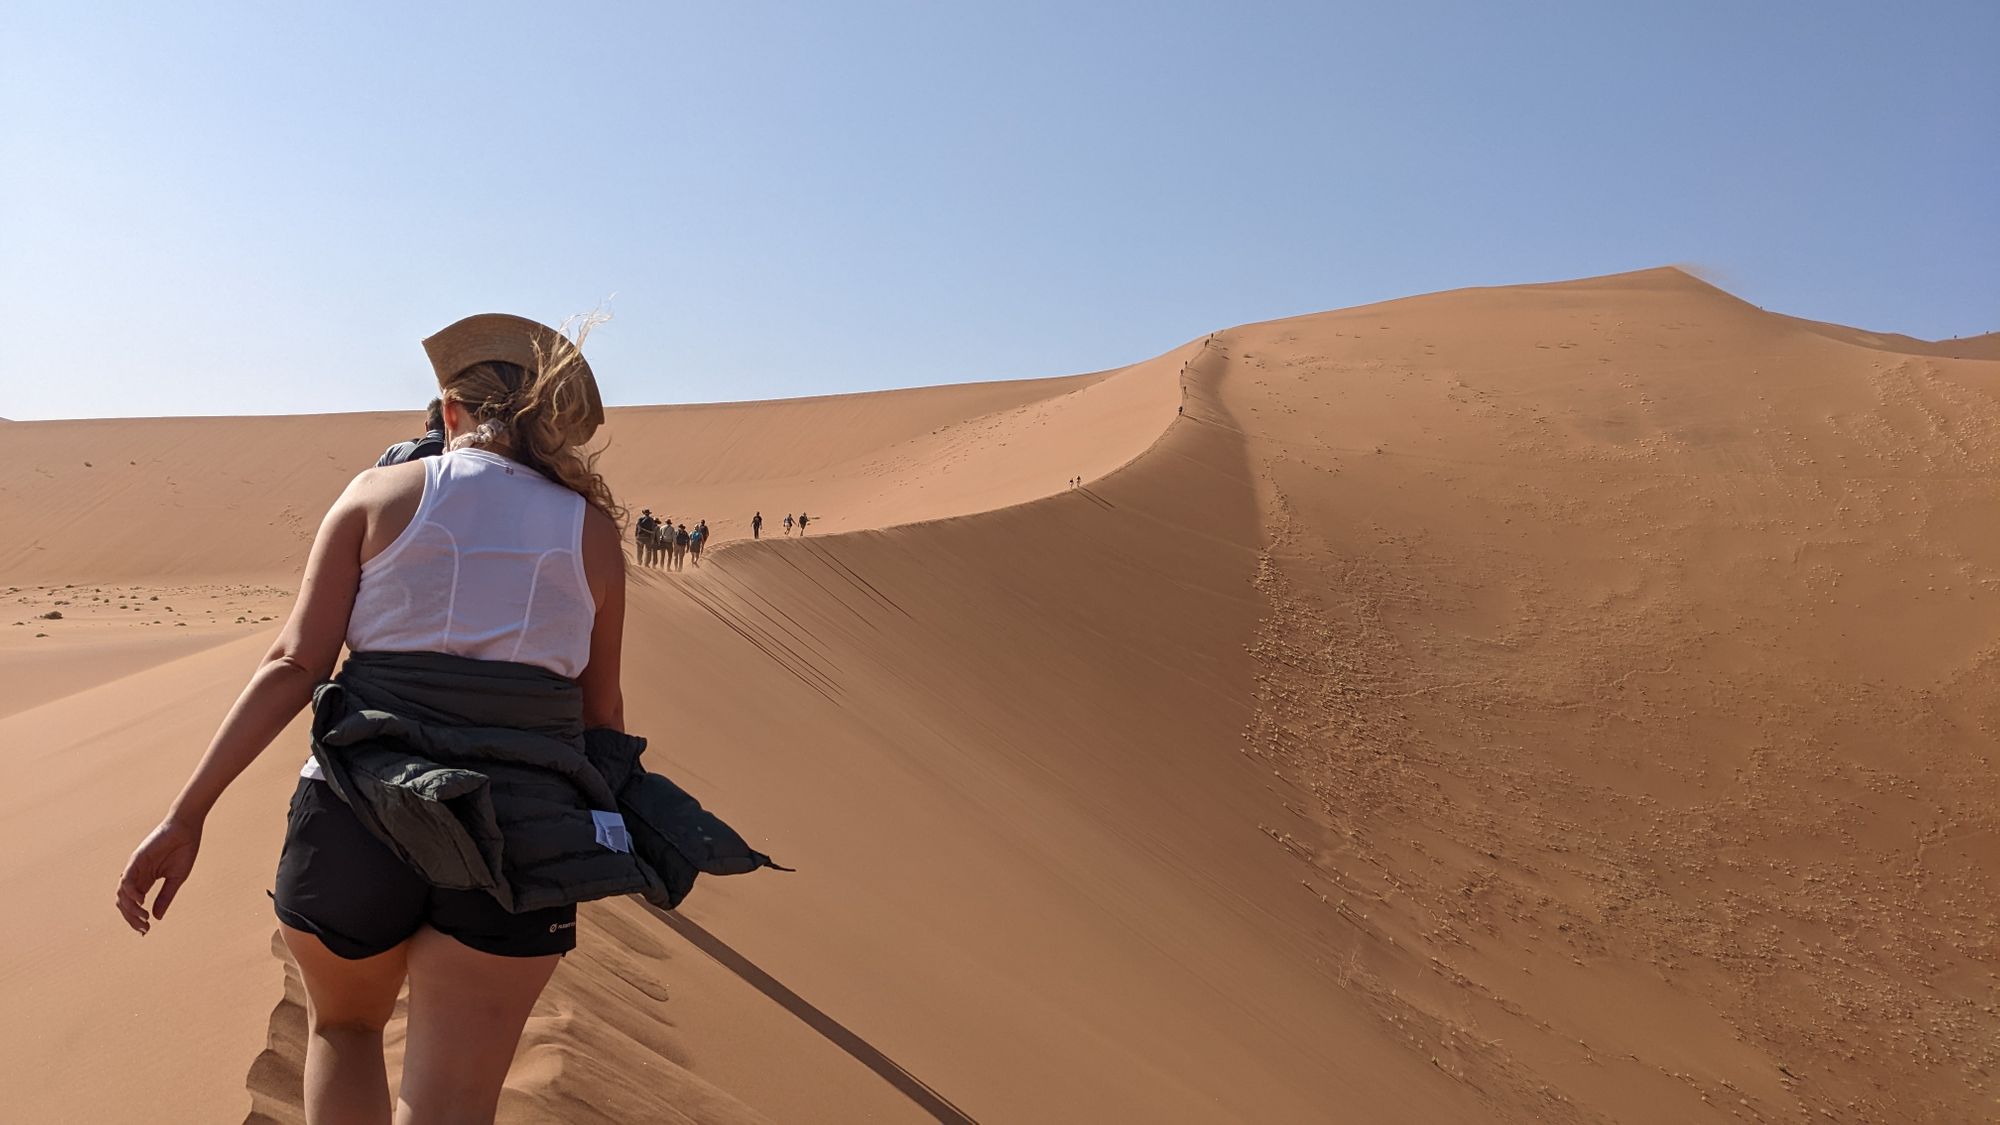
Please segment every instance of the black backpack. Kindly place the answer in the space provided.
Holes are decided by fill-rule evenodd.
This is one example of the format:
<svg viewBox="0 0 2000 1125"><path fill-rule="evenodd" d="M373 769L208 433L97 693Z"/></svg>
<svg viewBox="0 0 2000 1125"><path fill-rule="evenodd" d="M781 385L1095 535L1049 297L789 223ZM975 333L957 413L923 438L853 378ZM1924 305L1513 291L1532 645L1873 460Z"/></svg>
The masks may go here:
<svg viewBox="0 0 2000 1125"><path fill-rule="evenodd" d="M423 458L441 455L446 450L443 436L433 433L428 433L419 439L402 442L390 447L376 463L377 467L399 464Z"/></svg>

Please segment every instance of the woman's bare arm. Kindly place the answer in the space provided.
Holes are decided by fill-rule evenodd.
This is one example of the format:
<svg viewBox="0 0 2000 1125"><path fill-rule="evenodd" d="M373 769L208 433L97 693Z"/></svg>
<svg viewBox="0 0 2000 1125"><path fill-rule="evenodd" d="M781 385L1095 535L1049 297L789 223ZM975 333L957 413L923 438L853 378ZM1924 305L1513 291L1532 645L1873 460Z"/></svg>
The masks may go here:
<svg viewBox="0 0 2000 1125"><path fill-rule="evenodd" d="M586 574L598 605L591 635L588 665L578 679L582 691L585 727L625 730L621 680L623 627L625 607L625 556L617 523L593 509L587 513L582 544Z"/></svg>
<svg viewBox="0 0 2000 1125"><path fill-rule="evenodd" d="M144 899L156 882L162 884L150 914L160 918L192 868L205 818L228 785L248 767L307 703L315 686L330 676L341 648L358 586L362 545L369 526L368 511L360 498L362 479L358 477L326 515L313 545L292 614L220 726L208 748L162 822L131 857L118 889L118 907L135 930L144 933L150 927Z"/></svg>
<svg viewBox="0 0 2000 1125"><path fill-rule="evenodd" d="M366 511L352 500L352 488L329 512L313 545L293 612L239 698L224 719L209 748L172 807L168 818L202 821L226 787L270 744L309 701L314 687L331 676L345 636L359 581L359 553L366 526Z"/></svg>

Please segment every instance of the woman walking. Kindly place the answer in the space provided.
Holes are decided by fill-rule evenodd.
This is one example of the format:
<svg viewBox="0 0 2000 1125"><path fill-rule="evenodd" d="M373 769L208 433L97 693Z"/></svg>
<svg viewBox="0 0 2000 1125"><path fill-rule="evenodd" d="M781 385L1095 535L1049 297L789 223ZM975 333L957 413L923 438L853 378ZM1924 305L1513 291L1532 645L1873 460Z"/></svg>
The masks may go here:
<svg viewBox="0 0 2000 1125"><path fill-rule="evenodd" d="M225 789L311 700L314 746L293 796L274 894L277 919L310 997L304 1107L312 1124L391 1121L381 1036L406 979L409 987L407 1038L395 1122L490 1122L525 1020L563 954L575 946L576 901L637 891L667 906L680 901L698 870L746 871L769 861L751 850L720 867L663 852L644 832L628 835L621 813L644 818L661 779L636 768L640 741L625 735L620 670L625 584L618 505L582 447L604 419L595 379L578 346L553 329L522 318L490 313L459 321L423 342L438 378L449 451L441 456L362 472L330 509L311 548L294 611L165 817L132 855L118 889L119 910L141 935L165 914L195 864L205 817ZM326 682L344 642L352 654L333 683Z"/></svg>

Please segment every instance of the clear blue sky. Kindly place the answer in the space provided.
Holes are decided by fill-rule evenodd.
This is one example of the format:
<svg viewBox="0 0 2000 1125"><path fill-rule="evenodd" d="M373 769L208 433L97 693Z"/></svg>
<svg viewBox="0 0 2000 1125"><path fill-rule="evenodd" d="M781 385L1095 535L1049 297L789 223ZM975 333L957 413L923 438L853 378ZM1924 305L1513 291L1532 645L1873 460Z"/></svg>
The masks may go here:
<svg viewBox="0 0 2000 1125"><path fill-rule="evenodd" d="M1216 327L1457 286L1555 279L1686 262L1750 300L1785 312L1927 337L2000 330L2000 4L1761 3L1377 4L906 2L111 4L9 0L0 43L0 415L17 418L378 409L418 405L431 390L418 339L463 314L501 309L552 321L612 298L590 352L612 403L759 398L1091 370L1142 359Z"/></svg>

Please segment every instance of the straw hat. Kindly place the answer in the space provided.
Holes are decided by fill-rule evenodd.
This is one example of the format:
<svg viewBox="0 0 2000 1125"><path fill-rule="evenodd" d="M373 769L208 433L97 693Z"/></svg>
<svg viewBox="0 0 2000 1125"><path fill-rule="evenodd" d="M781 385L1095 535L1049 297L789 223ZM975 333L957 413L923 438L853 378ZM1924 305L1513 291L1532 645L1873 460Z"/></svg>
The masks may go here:
<svg viewBox="0 0 2000 1125"><path fill-rule="evenodd" d="M592 369L573 343L556 330L526 318L507 314L490 313L470 316L450 325L421 342L434 367L440 390L446 387L454 376L479 363L497 361L515 364L533 373L540 370L543 363L572 364L583 394L581 402L566 405L559 422L579 444L588 440L604 420L604 411Z"/></svg>

